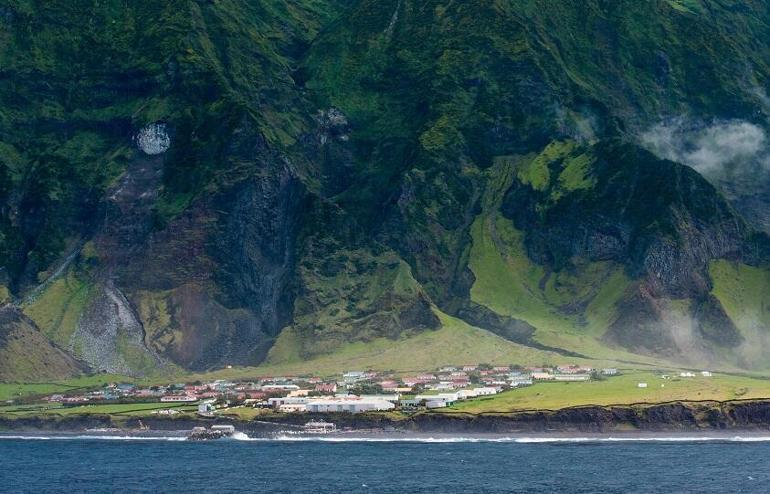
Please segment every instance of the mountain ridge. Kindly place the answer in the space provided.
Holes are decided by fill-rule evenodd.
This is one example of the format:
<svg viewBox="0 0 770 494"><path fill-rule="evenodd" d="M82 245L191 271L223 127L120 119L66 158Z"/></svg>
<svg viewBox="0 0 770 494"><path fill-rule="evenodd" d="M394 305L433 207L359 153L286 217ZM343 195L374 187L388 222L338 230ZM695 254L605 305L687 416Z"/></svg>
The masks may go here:
<svg viewBox="0 0 770 494"><path fill-rule="evenodd" d="M6 303L15 303L56 347L65 348L92 370L140 375L324 358L351 344L385 340L397 342L444 329L450 316L534 350L605 360L665 361L678 366L704 361L715 368L768 369L770 362L749 349L762 344L770 324L763 296L737 301L731 296L742 286L763 286L770 273L770 243L757 213L770 199L739 179L664 160L674 154L642 137L670 115L744 122L754 134L753 154L729 154L729 166L760 166L768 111L763 99L770 61L761 44L770 12L762 2L684 1L588 3L582 9L563 2L326 1L180 2L152 7L82 1L65 7L17 0L0 3L6 43L0 80L0 156L2 282ZM716 148L734 145L726 133Z"/></svg>

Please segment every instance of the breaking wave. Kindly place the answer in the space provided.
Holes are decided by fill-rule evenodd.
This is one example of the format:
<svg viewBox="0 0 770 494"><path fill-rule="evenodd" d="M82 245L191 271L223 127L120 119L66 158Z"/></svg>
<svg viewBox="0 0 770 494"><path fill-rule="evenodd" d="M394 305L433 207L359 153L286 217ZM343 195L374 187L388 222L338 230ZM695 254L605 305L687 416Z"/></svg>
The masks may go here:
<svg viewBox="0 0 770 494"><path fill-rule="evenodd" d="M253 438L241 433L236 433L232 439L244 441L283 442L318 442L341 443L482 443L546 444L563 443L610 443L635 442L770 442L770 436L675 436L607 437L457 437L416 437L412 436L400 437L352 437L330 436L306 436L280 435L268 438Z"/></svg>
<svg viewBox="0 0 770 494"><path fill-rule="evenodd" d="M473 443L551 444L648 442L652 443L688 443L711 442L728 442L739 443L770 442L770 436L702 436L698 435L676 436L639 436L575 437L545 437L495 436L491 437L479 436L384 436L380 437L342 436L337 435L323 436L298 435L289 433L268 437L251 437L241 432L237 432L227 440L250 442L310 442L333 443L424 443L428 444ZM0 435L0 440L59 441L143 441L179 442L187 441L186 437L178 436L83 435L31 435Z"/></svg>

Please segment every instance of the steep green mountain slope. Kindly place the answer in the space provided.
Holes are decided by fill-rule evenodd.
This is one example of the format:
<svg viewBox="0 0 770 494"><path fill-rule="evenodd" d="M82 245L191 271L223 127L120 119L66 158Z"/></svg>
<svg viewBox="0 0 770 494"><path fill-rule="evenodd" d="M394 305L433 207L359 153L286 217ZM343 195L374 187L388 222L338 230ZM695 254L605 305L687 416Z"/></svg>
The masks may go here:
<svg viewBox="0 0 770 494"><path fill-rule="evenodd" d="M767 297L741 294L766 290L770 250L764 213L770 198L746 178L767 156L770 8L765 2L720 0L600 1L280 0L227 1L180 0L149 5L110 1L49 2L0 0L0 245L2 298L20 308L48 339L94 369L133 374L209 369L227 364L288 366L306 361L385 364L421 344L434 361L478 357L542 360L545 356L770 370L761 350L769 332ZM483 341L478 352L461 350L469 330ZM381 360L366 351L367 346L392 349ZM673 127L688 139L662 139ZM509 350L490 350L502 337Z"/></svg>
<svg viewBox="0 0 770 494"><path fill-rule="evenodd" d="M53 345L35 328L34 324L17 311L5 308L0 311L0 382L18 381L37 382L56 379L68 378L79 374L87 370L63 350Z"/></svg>

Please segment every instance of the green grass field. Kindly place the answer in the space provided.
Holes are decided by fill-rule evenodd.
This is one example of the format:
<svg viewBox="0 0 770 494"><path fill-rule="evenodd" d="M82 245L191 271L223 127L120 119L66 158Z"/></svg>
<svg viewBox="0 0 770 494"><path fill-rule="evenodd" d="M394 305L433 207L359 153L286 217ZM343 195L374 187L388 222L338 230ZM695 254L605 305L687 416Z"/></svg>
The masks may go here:
<svg viewBox="0 0 770 494"><path fill-rule="evenodd" d="M0 383L0 401L4 401L38 395L71 392L96 388L112 382L129 382L132 380L124 376L120 376L100 374L98 375L80 377L63 381L40 383Z"/></svg>
<svg viewBox="0 0 770 494"><path fill-rule="evenodd" d="M54 281L36 298L25 305L22 309L52 341L64 348L68 347L71 338L76 329L78 319L88 299L90 286L78 278L73 271L69 271L63 276Z"/></svg>
<svg viewBox="0 0 770 494"><path fill-rule="evenodd" d="M260 376L310 374L325 376L335 375L345 371L366 369L389 370L402 374L436 369L442 366L475 363L535 365L569 362L612 365L613 361L590 361L582 359L568 358L552 352L544 351L511 342L489 332L469 325L462 321L437 311L443 327L438 330L424 332L414 336L393 340L381 338L365 343L361 342L348 344L333 353L305 361L298 358L285 358L292 353L283 349L282 345L291 346L290 333L282 335L266 364L255 368L236 368L189 376L188 379L246 379Z"/></svg>
<svg viewBox="0 0 770 494"><path fill-rule="evenodd" d="M197 409L197 404L162 403L155 402L149 403L101 404L91 404L69 407L57 404L33 405L0 407L0 416L4 415L19 418L31 416L59 416L63 417L77 415L146 416L151 416L153 411L165 409L173 409L183 413L195 413Z"/></svg>
<svg viewBox="0 0 770 494"><path fill-rule="evenodd" d="M524 234L499 212L501 201L515 174L523 172L551 150L538 157L510 157L497 159L494 166L488 170L490 187L483 198L483 211L472 225L471 232L473 241L468 264L476 278L471 290L472 300L500 314L525 320L536 328L535 339L549 346L566 349L597 359L622 360L641 364L666 365L662 360L630 353L616 348L610 348L599 340L616 316L616 306L630 282L620 266L610 262L585 263L573 269L550 273L528 257L524 243ZM586 306L583 314L569 314L559 308L577 304ZM570 183L570 187L582 187L582 183ZM583 163L578 161L576 166L582 167Z"/></svg>
<svg viewBox="0 0 770 494"><path fill-rule="evenodd" d="M460 402L450 408L440 411L450 413L503 413L520 410L554 410L568 407L592 405L613 405L707 400L722 401L737 399L770 399L770 379L721 374L708 377L679 378L677 372L670 372L670 379L663 379L660 372L637 370L625 370L621 375L587 382L538 382L533 386L507 391L494 396ZM163 409L174 409L185 415L193 415L196 410L196 404L156 403L96 404L67 407L57 404L8 405L0 407L0 416L19 418L38 416L55 418L79 415L107 415L133 417L151 416L153 411ZM221 412L222 416L228 416L242 420L253 420L274 412L246 407L238 407ZM233 369L234 373L259 371L259 369ZM648 388L638 388L640 381L648 384Z"/></svg>
<svg viewBox="0 0 770 494"><path fill-rule="evenodd" d="M218 416L234 418L240 420L252 420L267 416L275 415L275 411L268 409L260 409L244 406L237 407L234 407L218 411L217 414Z"/></svg>
<svg viewBox="0 0 770 494"><path fill-rule="evenodd" d="M54 409L49 412L61 415L101 414L120 415L143 416L151 415L152 411L164 409L173 409L182 412L193 412L197 411L197 405L193 404L163 403L154 402L154 403L103 404L87 405Z"/></svg>
<svg viewBox="0 0 770 494"><path fill-rule="evenodd" d="M718 375L708 378L699 375L694 378L680 378L673 374L671 379L662 379L658 373L642 371L627 371L621 375L598 381L566 383L562 382L539 382L530 387L511 390L492 397L466 401L457 404L448 410L473 413L490 412L504 412L529 409L558 409L572 406L647 403L656 403L680 400L711 400L722 401L736 399L770 398L770 380L728 375ZM648 383L648 388L637 388L639 382Z"/></svg>
<svg viewBox="0 0 770 494"><path fill-rule="evenodd" d="M745 340L737 351L744 362L757 368L767 368L768 364L765 349L770 343L770 295L770 272L764 269L723 260L710 263L709 273L713 281L712 293L718 300Z"/></svg>

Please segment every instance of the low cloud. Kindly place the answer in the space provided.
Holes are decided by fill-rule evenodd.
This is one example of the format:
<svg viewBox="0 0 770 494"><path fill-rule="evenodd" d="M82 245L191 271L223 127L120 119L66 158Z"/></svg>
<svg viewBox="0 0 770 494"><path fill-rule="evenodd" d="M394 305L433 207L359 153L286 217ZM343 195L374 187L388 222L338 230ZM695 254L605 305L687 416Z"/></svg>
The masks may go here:
<svg viewBox="0 0 770 494"><path fill-rule="evenodd" d="M770 150L768 150L768 138L764 129L754 124L740 120L716 121L707 124L678 118L655 125L640 136L642 144L660 157L685 164L707 175L719 175L729 169L748 167L754 168L758 166L770 171Z"/></svg>
<svg viewBox="0 0 770 494"><path fill-rule="evenodd" d="M572 139L583 143L595 141L597 136L597 129L599 129L598 120L591 110L584 107L577 111L568 110L557 102L553 109L556 119L556 124L560 133Z"/></svg>

